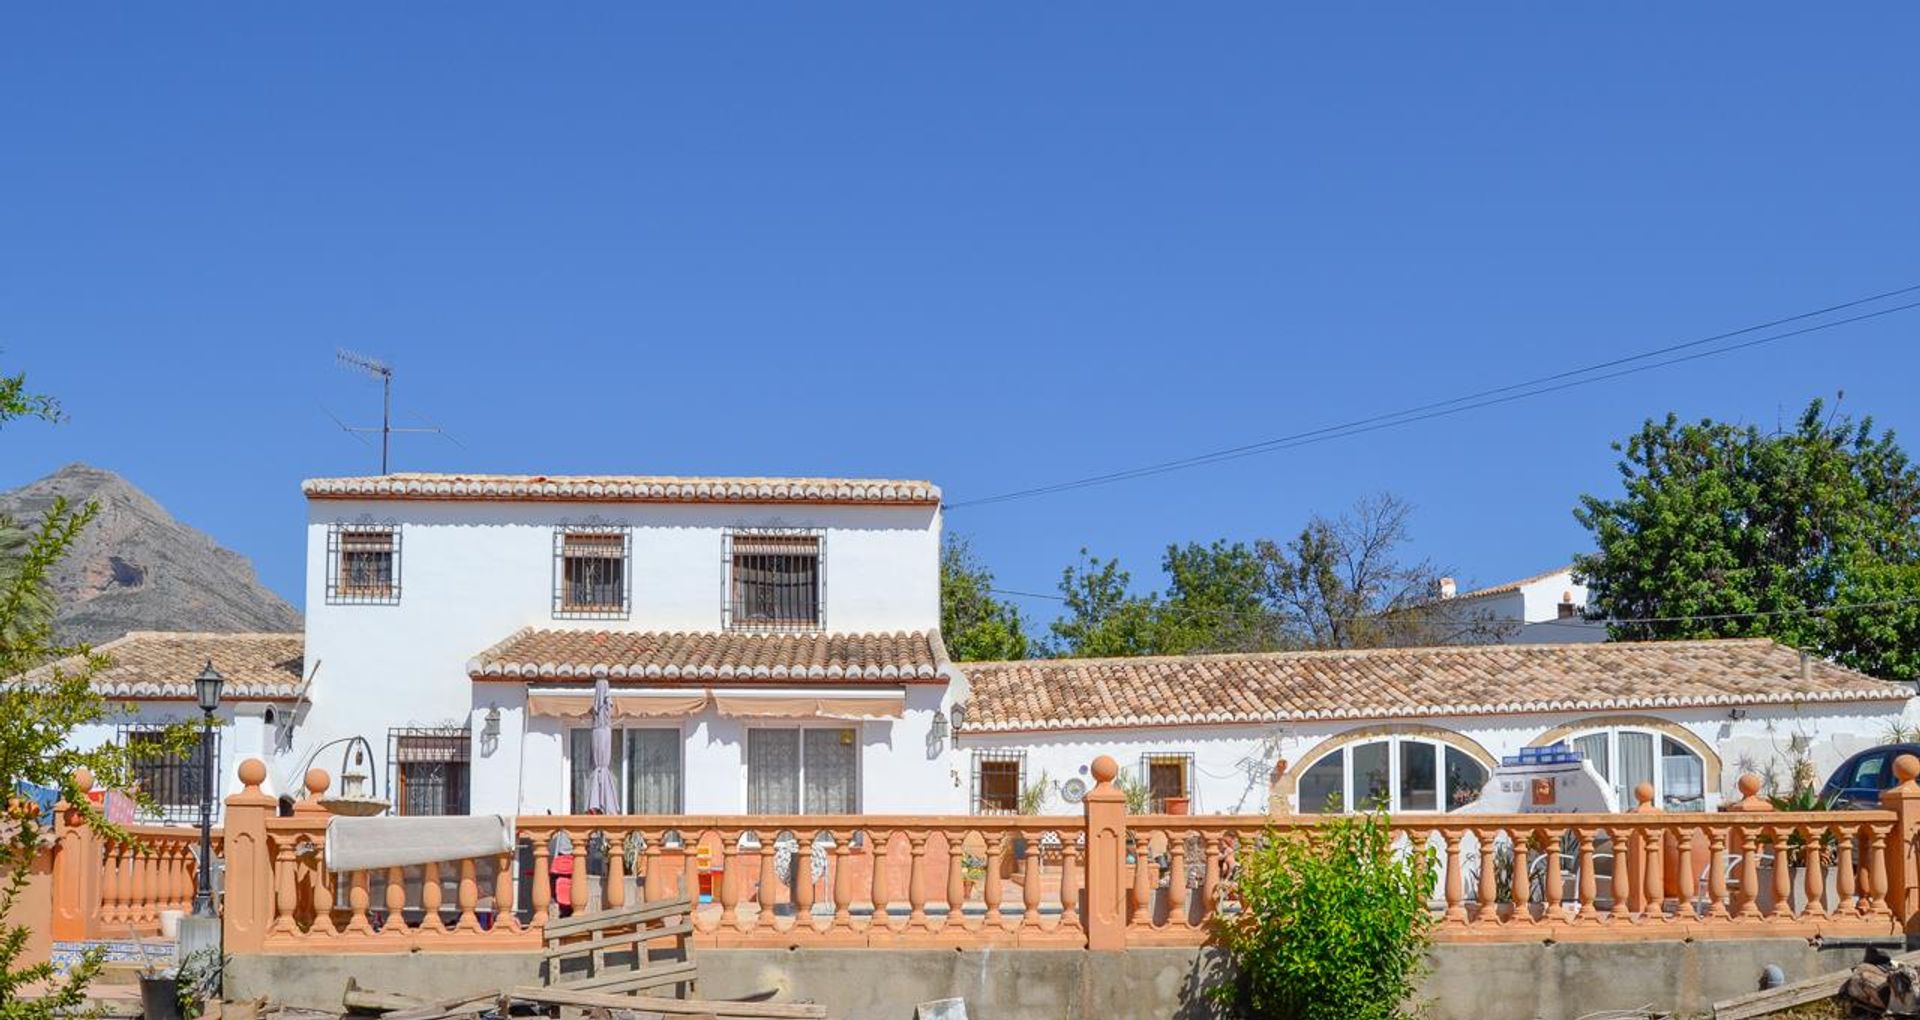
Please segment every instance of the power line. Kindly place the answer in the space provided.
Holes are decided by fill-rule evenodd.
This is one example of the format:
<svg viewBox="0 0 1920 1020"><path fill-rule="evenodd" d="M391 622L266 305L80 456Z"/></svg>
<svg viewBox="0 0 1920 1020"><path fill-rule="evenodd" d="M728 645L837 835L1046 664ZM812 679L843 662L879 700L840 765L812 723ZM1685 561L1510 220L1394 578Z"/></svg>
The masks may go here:
<svg viewBox="0 0 1920 1020"><path fill-rule="evenodd" d="M1868 304L1920 290L1920 283L1720 334L1679 343L1468 394L1256 442L1162 462L946 504L946 509L980 506L1152 476L1419 422L1614 379L1627 375L1742 350L1916 308L1920 302L1913 302L1645 364L1633 363Z"/></svg>
<svg viewBox="0 0 1920 1020"><path fill-rule="evenodd" d="M1848 611L1920 604L1920 596L1905 598L1797 609L1736 613L1627 618L1584 618L1577 620L1559 620L1535 621L1526 625L1581 626L1591 624L1616 625L1719 621L1779 617L1813 616ZM1189 617L1210 616L1270 621L1280 618L1280 614L1271 612L1250 612L1220 608L1181 607L1180 611ZM992 587L987 587L989 593L1014 597L1066 602L1067 596ZM1383 615L1346 617L1328 617L1325 622L1346 623L1378 621ZM1403 608L1407 610L1445 606L1445 602L1431 602Z"/></svg>

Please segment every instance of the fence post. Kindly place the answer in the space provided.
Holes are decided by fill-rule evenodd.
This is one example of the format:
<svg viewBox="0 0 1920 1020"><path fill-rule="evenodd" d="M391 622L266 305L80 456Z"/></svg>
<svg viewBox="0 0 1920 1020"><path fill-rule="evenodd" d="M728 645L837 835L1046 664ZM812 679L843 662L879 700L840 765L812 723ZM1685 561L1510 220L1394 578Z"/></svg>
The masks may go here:
<svg viewBox="0 0 1920 1020"><path fill-rule="evenodd" d="M1920 774L1920 758L1902 753L1892 764L1898 784L1880 794L1881 807L1896 813L1896 819L1886 845L1886 865L1888 877L1887 901L1896 922L1907 932L1920 931L1920 874L1916 873L1915 836L1920 827L1920 785L1914 781Z"/></svg>
<svg viewBox="0 0 1920 1020"><path fill-rule="evenodd" d="M79 941L89 938L89 925L99 913L100 881L104 865L100 839L79 808L63 800L54 805L56 845L52 863L53 903L52 938L61 941ZM89 770L82 768L73 773L74 786L83 798L93 788L94 778Z"/></svg>
<svg viewBox="0 0 1920 1020"><path fill-rule="evenodd" d="M255 757L241 762L237 772L244 789L226 799L223 833L223 856L225 872L223 931L224 952L228 954L258 952L274 918L273 897L273 867L266 829L267 819L275 813L276 800L260 791L268 773L265 764Z"/></svg>
<svg viewBox="0 0 1920 1020"><path fill-rule="evenodd" d="M1085 926L1088 950L1119 951L1125 948L1126 917L1123 911L1125 888L1123 881L1126 846L1125 836L1127 812L1126 797L1113 783L1118 774L1118 765L1112 757L1103 754L1092 761L1091 770L1097 785L1082 798L1086 827L1085 838Z"/></svg>

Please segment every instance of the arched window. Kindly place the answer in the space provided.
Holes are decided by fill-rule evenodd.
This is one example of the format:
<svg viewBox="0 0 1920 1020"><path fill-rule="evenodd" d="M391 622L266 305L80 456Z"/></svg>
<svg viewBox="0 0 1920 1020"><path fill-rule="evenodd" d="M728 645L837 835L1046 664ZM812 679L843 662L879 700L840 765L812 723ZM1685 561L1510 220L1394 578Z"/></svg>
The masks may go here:
<svg viewBox="0 0 1920 1020"><path fill-rule="evenodd" d="M1448 812L1477 799L1490 774L1480 758L1440 737L1417 734L1389 734L1358 739L1335 748L1318 758L1301 774L1297 788L1301 813L1338 813L1346 810L1384 808L1397 812Z"/></svg>
<svg viewBox="0 0 1920 1020"><path fill-rule="evenodd" d="M1613 786L1620 810L1632 810L1637 804L1632 792L1642 782L1653 783L1655 803L1664 811L1705 811L1705 768L1701 757L1674 737L1650 728L1615 726L1572 733L1566 740L1571 749L1582 752L1602 778Z"/></svg>

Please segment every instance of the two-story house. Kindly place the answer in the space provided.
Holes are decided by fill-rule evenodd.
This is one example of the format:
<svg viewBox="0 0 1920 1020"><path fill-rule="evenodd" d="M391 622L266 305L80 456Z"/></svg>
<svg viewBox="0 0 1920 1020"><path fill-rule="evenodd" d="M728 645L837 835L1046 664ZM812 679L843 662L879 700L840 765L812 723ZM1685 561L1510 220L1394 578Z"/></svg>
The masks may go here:
<svg viewBox="0 0 1920 1020"><path fill-rule="evenodd" d="M608 679L614 706L613 773L629 813L831 813L963 810L966 793L952 778L946 752L948 700L965 687L938 640L940 492L927 482L796 478L559 477L398 474L308 480L306 661L325 675L301 710L294 742L273 768L278 787L292 791L309 763L347 777L364 765L367 785L403 814L584 812L591 743L589 716L596 679Z"/></svg>

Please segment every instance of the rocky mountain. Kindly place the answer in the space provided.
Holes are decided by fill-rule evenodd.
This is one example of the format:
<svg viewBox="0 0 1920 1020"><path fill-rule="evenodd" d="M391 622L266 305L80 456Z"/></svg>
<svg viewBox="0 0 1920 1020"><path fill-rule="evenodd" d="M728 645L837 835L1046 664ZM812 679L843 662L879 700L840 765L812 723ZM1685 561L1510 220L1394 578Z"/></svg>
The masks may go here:
<svg viewBox="0 0 1920 1020"><path fill-rule="evenodd" d="M20 488L0 493L0 514L11 516L20 527L33 528L57 495L77 505L95 499L101 510L56 568L50 581L58 598L56 625L60 640L99 644L133 630L249 632L300 630L300 612L258 582L252 563L204 534L173 519L159 504L115 473L76 462Z"/></svg>

